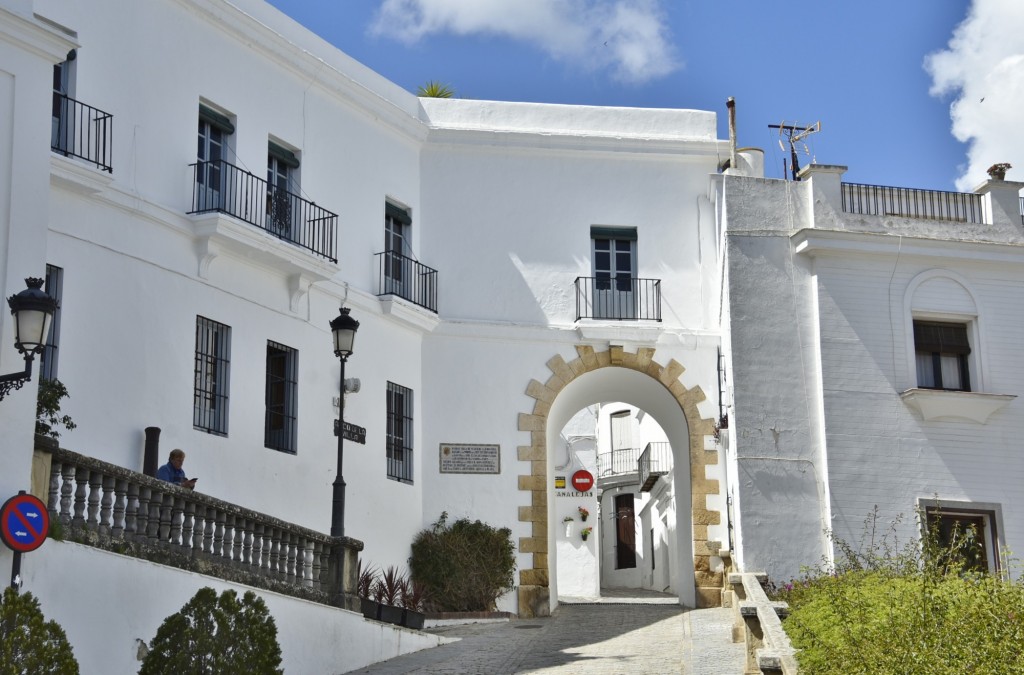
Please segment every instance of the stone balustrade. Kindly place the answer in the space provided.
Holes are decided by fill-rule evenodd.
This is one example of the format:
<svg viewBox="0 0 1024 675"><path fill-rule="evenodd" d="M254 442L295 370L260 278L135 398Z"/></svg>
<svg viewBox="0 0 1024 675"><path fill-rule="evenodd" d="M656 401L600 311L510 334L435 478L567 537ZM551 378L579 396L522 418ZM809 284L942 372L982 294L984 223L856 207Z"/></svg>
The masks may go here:
<svg viewBox="0 0 1024 675"><path fill-rule="evenodd" d="M48 508L59 535L64 539L319 602L349 606L355 583L355 560L363 542L346 537L336 538L108 463L37 442L37 451L50 454Z"/></svg>
<svg viewBox="0 0 1024 675"><path fill-rule="evenodd" d="M728 581L732 596L729 601L735 612L734 631L734 641L746 643L747 659L744 674L785 675L797 675L798 667L794 649L782 625L781 618L789 612L787 602L770 601L762 586L767 577L762 573L729 573Z"/></svg>

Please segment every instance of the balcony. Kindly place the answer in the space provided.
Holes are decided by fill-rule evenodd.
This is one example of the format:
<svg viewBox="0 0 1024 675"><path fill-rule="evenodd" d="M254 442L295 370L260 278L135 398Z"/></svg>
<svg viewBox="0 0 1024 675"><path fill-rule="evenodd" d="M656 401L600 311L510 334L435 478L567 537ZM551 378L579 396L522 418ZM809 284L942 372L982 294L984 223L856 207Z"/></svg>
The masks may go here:
<svg viewBox="0 0 1024 675"><path fill-rule="evenodd" d="M378 297L391 295L399 297L437 314L438 271L394 251L387 251L375 254L377 259Z"/></svg>
<svg viewBox="0 0 1024 675"><path fill-rule="evenodd" d="M599 454L597 459L598 473L598 478L603 478L634 473L637 468L637 463L640 453L640 448L622 448Z"/></svg>
<svg viewBox="0 0 1024 675"><path fill-rule="evenodd" d="M200 162L190 165L194 171L192 206L188 214L223 213L254 226L275 237L301 248L333 263L337 262L335 251L335 232L337 225L337 215L295 194L269 185L266 180L221 160Z"/></svg>
<svg viewBox="0 0 1024 675"><path fill-rule="evenodd" d="M575 281L576 295L576 320L587 319L594 319L628 321L661 321L661 279L643 279L620 275L615 277L577 277Z"/></svg>
<svg viewBox="0 0 1024 675"><path fill-rule="evenodd" d="M74 157L94 165L101 170L112 174L112 115L98 109L55 92L53 96L51 143L52 151L68 157Z"/></svg>
<svg viewBox="0 0 1024 675"><path fill-rule="evenodd" d="M842 208L844 212L863 215L893 216L974 224L984 224L984 219L981 194L963 193L880 186L850 183L841 183Z"/></svg>
<svg viewBox="0 0 1024 675"><path fill-rule="evenodd" d="M363 543L347 537L336 538L102 461L59 448L48 439L37 437L36 451L51 458L47 502L52 524L59 528L60 538L129 556L225 579L325 604L339 604L354 592L355 562ZM335 576L333 566L341 565L352 574Z"/></svg>
<svg viewBox="0 0 1024 675"><path fill-rule="evenodd" d="M638 481L640 485L640 490L644 492L651 492L659 477L666 475L671 471L673 464L673 458L670 442L652 442L647 445L637 461Z"/></svg>

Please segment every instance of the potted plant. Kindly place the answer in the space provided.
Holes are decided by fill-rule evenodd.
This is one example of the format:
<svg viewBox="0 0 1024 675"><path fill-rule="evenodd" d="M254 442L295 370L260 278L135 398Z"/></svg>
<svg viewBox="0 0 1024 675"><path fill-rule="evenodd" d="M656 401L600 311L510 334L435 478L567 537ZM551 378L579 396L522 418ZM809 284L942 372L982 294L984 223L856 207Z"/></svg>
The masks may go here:
<svg viewBox="0 0 1024 675"><path fill-rule="evenodd" d="M592 533L593 529L592 527L588 527L581 529L580 534L583 541L586 541L591 533Z"/></svg>
<svg viewBox="0 0 1024 675"><path fill-rule="evenodd" d="M589 515L589 510L582 506L579 506L578 509L581 519L581 521L586 522Z"/></svg>
<svg viewBox="0 0 1024 675"><path fill-rule="evenodd" d="M406 579L402 589L401 598L401 602L403 609L402 625L411 629L420 630L424 627L425 615L422 611L425 593L425 589L423 585L418 582Z"/></svg>
<svg viewBox="0 0 1024 675"><path fill-rule="evenodd" d="M380 603L378 614L378 620L399 625L401 624L403 611L399 605L405 580L396 567L390 566L382 572L374 587L374 599Z"/></svg>
<svg viewBox="0 0 1024 675"><path fill-rule="evenodd" d="M379 602L370 596L373 592L377 575L377 571L373 568L369 566L364 570L361 558L357 565L357 573L358 577L356 590L357 594L360 599L361 612L364 618L373 619L378 619L379 611Z"/></svg>
<svg viewBox="0 0 1024 675"><path fill-rule="evenodd" d="M1013 167L1011 164L1006 162L1003 162L994 164L987 169L987 172L990 177L995 180L1005 180L1006 171Z"/></svg>

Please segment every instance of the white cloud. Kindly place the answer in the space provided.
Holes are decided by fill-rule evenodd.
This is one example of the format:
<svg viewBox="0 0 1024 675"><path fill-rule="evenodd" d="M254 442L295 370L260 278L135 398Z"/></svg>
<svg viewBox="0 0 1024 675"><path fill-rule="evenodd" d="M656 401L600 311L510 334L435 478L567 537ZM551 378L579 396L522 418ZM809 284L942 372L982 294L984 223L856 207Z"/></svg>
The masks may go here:
<svg viewBox="0 0 1024 675"><path fill-rule="evenodd" d="M1007 177L1012 180L1024 180L1024 3L1019 0L973 0L968 16L956 29L946 49L929 56L924 64L933 78L932 95L953 94L955 99L951 106L952 132L957 139L968 143L968 160L957 182L958 190L971 190L987 178L986 169L996 162L1009 162L1014 165Z"/></svg>
<svg viewBox="0 0 1024 675"><path fill-rule="evenodd" d="M494 34L534 44L554 58L588 70L608 69L615 80L630 83L642 83L668 74L681 67L672 45L661 0L383 0L372 28L374 33L395 38L410 43L432 34L448 32L459 35Z"/></svg>

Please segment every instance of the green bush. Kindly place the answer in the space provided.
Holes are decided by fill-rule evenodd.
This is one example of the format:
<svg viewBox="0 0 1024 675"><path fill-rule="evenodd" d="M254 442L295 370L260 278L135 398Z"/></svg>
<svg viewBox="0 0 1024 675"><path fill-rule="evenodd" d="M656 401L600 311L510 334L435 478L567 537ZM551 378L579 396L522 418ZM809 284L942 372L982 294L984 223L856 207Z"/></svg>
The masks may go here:
<svg viewBox="0 0 1024 675"><path fill-rule="evenodd" d="M921 541L911 541L901 548L893 544L892 531L876 544L874 526L878 514L871 514L867 528L866 546L854 548L841 541L835 543L840 555L834 568L821 567L780 589L776 596L789 602L792 611L784 622L803 673L884 674L986 673L994 675L1024 672L1024 583L971 570L972 547L977 545L973 532L957 533L947 546L940 546L937 530L928 531Z"/></svg>
<svg viewBox="0 0 1024 675"><path fill-rule="evenodd" d="M178 612L168 617L160 626L140 669L140 675L175 675L181 673L215 673L255 675L280 675L281 651L277 639L276 625L263 600L248 590L239 602L235 590L226 590L218 597L212 588L204 587Z"/></svg>
<svg viewBox="0 0 1024 675"><path fill-rule="evenodd" d="M65 385L59 379L40 379L37 396L37 416L35 433L55 439L59 438L58 426L62 426L69 430L73 430L77 426L69 415L61 415L61 407L60 403L63 398L71 398Z"/></svg>
<svg viewBox="0 0 1024 675"><path fill-rule="evenodd" d="M0 606L0 675L45 674L73 675L79 673L79 667L65 633L59 624L54 621L46 621L37 599L30 593L20 594L11 587L4 590Z"/></svg>
<svg viewBox="0 0 1024 675"><path fill-rule="evenodd" d="M414 540L409 564L412 581L421 585L429 599L428 608L435 611L493 611L497 597L514 588L515 548L509 527L497 529L478 520L459 519L449 526L447 522L447 513L442 513L440 518L431 527L420 532Z"/></svg>

